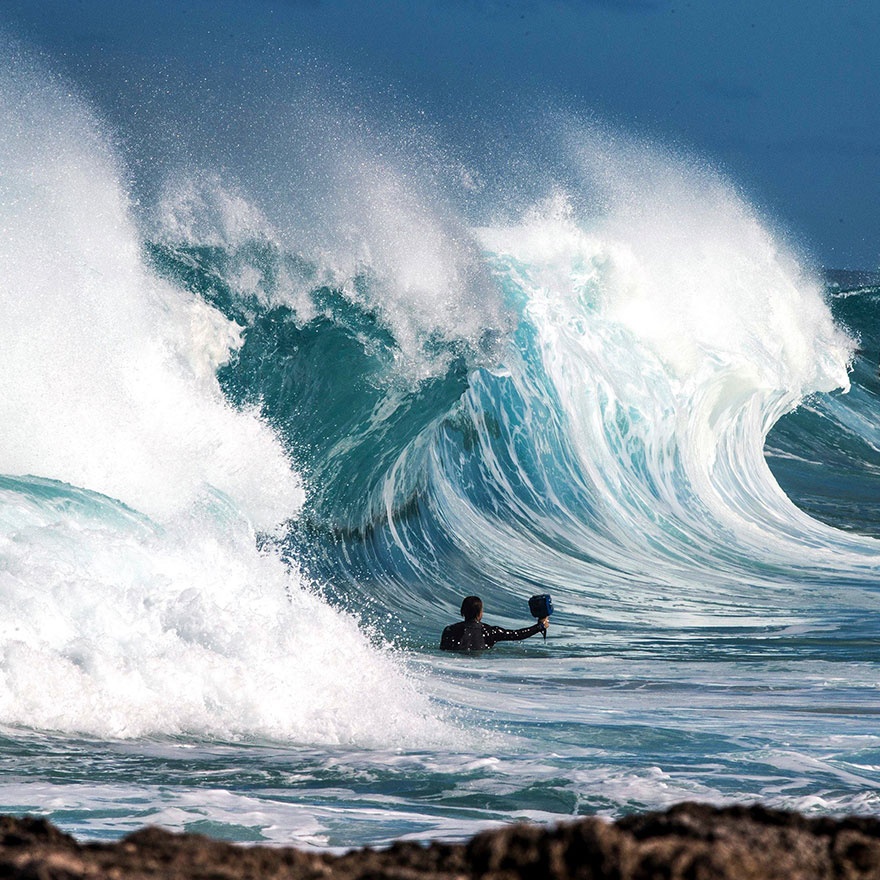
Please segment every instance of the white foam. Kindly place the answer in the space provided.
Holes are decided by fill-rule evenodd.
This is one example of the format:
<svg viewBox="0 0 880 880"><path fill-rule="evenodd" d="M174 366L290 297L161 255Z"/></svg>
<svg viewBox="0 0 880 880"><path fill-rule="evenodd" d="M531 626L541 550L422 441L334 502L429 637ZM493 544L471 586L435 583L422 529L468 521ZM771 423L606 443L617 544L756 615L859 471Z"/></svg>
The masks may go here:
<svg viewBox="0 0 880 880"><path fill-rule="evenodd" d="M116 737L135 737L153 733L183 733L227 737L248 736L321 743L384 743L435 738L440 729L427 701L416 692L392 656L371 646L352 618L331 608L303 584L301 576L270 553L258 553L249 524L226 511L196 510L161 529L106 499L56 486L49 500L31 480L0 493L2 570L0 716L6 723Z"/></svg>

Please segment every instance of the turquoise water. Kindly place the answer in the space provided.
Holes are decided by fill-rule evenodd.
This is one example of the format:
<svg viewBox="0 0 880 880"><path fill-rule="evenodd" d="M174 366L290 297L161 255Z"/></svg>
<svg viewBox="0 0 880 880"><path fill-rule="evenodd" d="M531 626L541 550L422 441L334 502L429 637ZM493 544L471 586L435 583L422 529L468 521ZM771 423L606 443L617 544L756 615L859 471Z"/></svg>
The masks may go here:
<svg viewBox="0 0 880 880"><path fill-rule="evenodd" d="M445 194L442 174L425 189L393 157L339 161L323 239L271 222L258 199L223 179L223 168L176 174L152 202L136 200L122 153L94 110L30 56L8 43L14 63L0 66L0 188L2 330L0 466L0 811L43 814L81 838L112 839L149 822L239 840L337 847L410 839L460 839L496 822L618 815L687 800L764 803L816 813L875 812L878 805L877 472L877 277L813 270L723 176L703 164L569 118L550 140L568 171L541 195L472 217ZM481 594L490 623L523 626L530 594L551 592L556 608L548 639L501 645L485 657L442 655L436 642L466 593Z"/></svg>

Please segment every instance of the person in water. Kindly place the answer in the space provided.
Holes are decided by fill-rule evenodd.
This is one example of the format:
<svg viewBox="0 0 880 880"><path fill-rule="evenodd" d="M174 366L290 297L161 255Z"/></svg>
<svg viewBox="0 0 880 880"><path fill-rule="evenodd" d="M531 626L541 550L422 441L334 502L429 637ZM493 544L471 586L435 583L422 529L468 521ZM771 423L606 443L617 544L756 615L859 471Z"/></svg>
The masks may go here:
<svg viewBox="0 0 880 880"><path fill-rule="evenodd" d="M532 626L516 630L510 630L482 623L483 603L478 596L466 596L462 602L461 611L464 620L447 626L443 631L440 646L441 650L468 651L478 651L492 648L497 642L521 640L545 631L549 626L549 617L544 617Z"/></svg>

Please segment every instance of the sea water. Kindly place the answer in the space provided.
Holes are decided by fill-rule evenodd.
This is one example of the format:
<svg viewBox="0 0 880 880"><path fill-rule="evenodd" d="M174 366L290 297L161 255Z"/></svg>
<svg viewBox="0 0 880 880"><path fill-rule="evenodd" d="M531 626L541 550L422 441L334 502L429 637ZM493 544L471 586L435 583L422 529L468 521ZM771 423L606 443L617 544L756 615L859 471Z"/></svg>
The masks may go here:
<svg viewBox="0 0 880 880"><path fill-rule="evenodd" d="M752 802L822 814L876 811L880 807L878 482L877 277L819 273L725 177L700 160L567 116L551 120L543 135L557 157L553 185L484 187L490 206L474 219L450 193L479 191L472 176L429 143L406 140L372 154L369 133L327 125L313 178L264 202L216 168L176 169L141 200L111 129L73 87L9 40L0 67L0 408L0 812L42 814L80 838L113 839L148 823L243 841L330 847L463 837L500 822L620 815L693 799L719 804ZM482 596L490 623L524 626L529 595L548 592L557 607L547 639L500 645L485 657L440 654L437 640L466 593ZM285 223L307 202L308 224Z"/></svg>

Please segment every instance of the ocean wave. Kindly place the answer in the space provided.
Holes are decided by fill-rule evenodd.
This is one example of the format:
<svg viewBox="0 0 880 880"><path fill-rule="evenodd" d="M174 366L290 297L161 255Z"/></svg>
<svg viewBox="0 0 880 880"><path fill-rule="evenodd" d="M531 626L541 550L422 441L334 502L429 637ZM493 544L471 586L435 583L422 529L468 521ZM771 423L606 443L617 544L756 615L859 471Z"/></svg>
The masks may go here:
<svg viewBox="0 0 880 880"><path fill-rule="evenodd" d="M873 401L854 336L835 321L820 277L809 273L722 175L691 160L568 121L559 137L559 179L545 197L511 220L469 226L446 199L416 199L410 170L345 160L335 180L362 219L331 247L299 247L248 198L213 174L170 180L152 227L136 223L120 163L90 108L34 64L1 71L0 110L11 134L0 149L0 166L16 193L1 204L8 235L0 249L7 368L0 379L4 412L4 589L8 596L2 719L10 723L123 736L182 731L328 742L432 742L457 735L382 638L423 654L466 592L481 593L501 622L521 620L524 595L550 591L561 601L566 650L582 651L594 632L783 627L822 617L832 594L849 615L871 605L878 568L875 541L812 517L786 495L767 463L764 442L783 417L802 419L818 399L830 430L783 434L777 462L822 459L849 431L855 456L870 471ZM59 680L34 699L35 677L52 668Z"/></svg>
<svg viewBox="0 0 880 880"><path fill-rule="evenodd" d="M159 277L147 264L117 158L88 105L14 46L0 68L0 124L8 135L0 146L0 221L6 230L0 249L3 368L0 384L3 429L0 445L0 589L2 593L0 717L6 724L120 737L175 733L225 737L251 736L325 743L434 741L443 726L428 699L417 692L398 661L359 628L355 618L329 606L296 562L270 550L265 541L303 507L303 485L276 430L262 418L257 406L231 405L216 375L241 344L241 328L200 297Z"/></svg>

